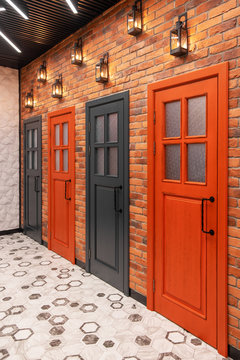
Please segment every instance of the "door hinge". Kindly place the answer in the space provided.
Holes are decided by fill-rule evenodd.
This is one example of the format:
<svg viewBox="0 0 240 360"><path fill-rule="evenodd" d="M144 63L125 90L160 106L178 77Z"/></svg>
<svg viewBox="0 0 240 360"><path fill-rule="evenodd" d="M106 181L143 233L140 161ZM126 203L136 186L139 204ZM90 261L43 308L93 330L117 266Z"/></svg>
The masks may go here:
<svg viewBox="0 0 240 360"><path fill-rule="evenodd" d="M153 147L153 152L155 156L156 154L156 142L154 140Z"/></svg>
<svg viewBox="0 0 240 360"><path fill-rule="evenodd" d="M154 109L154 124L156 124L156 113Z"/></svg>
<svg viewBox="0 0 240 360"><path fill-rule="evenodd" d="M91 259L91 250L89 248L88 253L88 259Z"/></svg>
<svg viewBox="0 0 240 360"><path fill-rule="evenodd" d="M153 292L155 292L155 280L153 278Z"/></svg>
<svg viewBox="0 0 240 360"><path fill-rule="evenodd" d="M88 154L90 157L91 153L91 147L89 145L88 150Z"/></svg>

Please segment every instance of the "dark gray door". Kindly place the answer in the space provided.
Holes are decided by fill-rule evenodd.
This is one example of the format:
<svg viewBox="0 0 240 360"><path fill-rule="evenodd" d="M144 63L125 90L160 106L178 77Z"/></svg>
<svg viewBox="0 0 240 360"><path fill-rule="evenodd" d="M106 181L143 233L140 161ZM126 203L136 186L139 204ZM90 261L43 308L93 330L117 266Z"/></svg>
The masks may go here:
<svg viewBox="0 0 240 360"><path fill-rule="evenodd" d="M42 189L41 168L41 117L24 120L24 233L40 243L42 242L41 206Z"/></svg>
<svg viewBox="0 0 240 360"><path fill-rule="evenodd" d="M88 174L87 183L87 233L89 252L89 271L120 290L128 293L129 288L128 283L128 92L126 92L87 103L87 124L89 136L87 146L88 151L87 170Z"/></svg>

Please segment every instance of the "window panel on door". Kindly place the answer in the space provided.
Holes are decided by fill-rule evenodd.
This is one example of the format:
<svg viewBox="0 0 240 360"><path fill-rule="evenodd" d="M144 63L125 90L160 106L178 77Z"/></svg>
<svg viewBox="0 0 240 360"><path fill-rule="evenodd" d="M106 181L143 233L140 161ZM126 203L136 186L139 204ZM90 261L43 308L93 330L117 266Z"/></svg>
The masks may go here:
<svg viewBox="0 0 240 360"><path fill-rule="evenodd" d="M180 153L180 144L175 144L171 145L166 145L165 148L165 178L171 180L180 180L180 158L181 160Z"/></svg>
<svg viewBox="0 0 240 360"><path fill-rule="evenodd" d="M60 150L55 150L55 169L56 171L60 171Z"/></svg>
<svg viewBox="0 0 240 360"><path fill-rule="evenodd" d="M201 97L197 97L188 99L188 136L199 136L206 135L206 96L199 96Z"/></svg>
<svg viewBox="0 0 240 360"><path fill-rule="evenodd" d="M193 144L189 144L187 145L188 169L188 181L199 182L205 183L206 155L206 144L204 143L197 143Z"/></svg>
<svg viewBox="0 0 240 360"><path fill-rule="evenodd" d="M27 154L27 165L28 163L27 168L31 170L32 168L32 151L28 151Z"/></svg>
<svg viewBox="0 0 240 360"><path fill-rule="evenodd" d="M98 175L104 175L104 148L96 148L95 151L95 173Z"/></svg>
<svg viewBox="0 0 240 360"><path fill-rule="evenodd" d="M30 149L32 146L32 130L28 130L27 133L27 145Z"/></svg>
<svg viewBox="0 0 240 360"><path fill-rule="evenodd" d="M108 175L113 176L118 176L118 147L109 147L108 150Z"/></svg>
<svg viewBox="0 0 240 360"><path fill-rule="evenodd" d="M63 151L63 171L68 171L68 150L66 149L64 150Z"/></svg>
<svg viewBox="0 0 240 360"><path fill-rule="evenodd" d="M34 129L33 132L33 147L35 147L35 149L38 145L38 129Z"/></svg>
<svg viewBox="0 0 240 360"><path fill-rule="evenodd" d="M37 151L33 151L33 169L36 170L38 169L38 156Z"/></svg>
<svg viewBox="0 0 240 360"><path fill-rule="evenodd" d="M66 146L68 145L68 123L63 123L63 145Z"/></svg>
<svg viewBox="0 0 240 360"><path fill-rule="evenodd" d="M60 125L58 124L59 125L55 125L55 146L59 146L60 144Z"/></svg>
<svg viewBox="0 0 240 360"><path fill-rule="evenodd" d="M118 113L113 113L108 115L108 142L118 142Z"/></svg>
<svg viewBox="0 0 240 360"><path fill-rule="evenodd" d="M181 102L179 101L174 101L165 104L165 137L180 137L181 119Z"/></svg>
<svg viewBox="0 0 240 360"><path fill-rule="evenodd" d="M103 143L104 141L104 116L97 116L95 122L95 142L99 143Z"/></svg>

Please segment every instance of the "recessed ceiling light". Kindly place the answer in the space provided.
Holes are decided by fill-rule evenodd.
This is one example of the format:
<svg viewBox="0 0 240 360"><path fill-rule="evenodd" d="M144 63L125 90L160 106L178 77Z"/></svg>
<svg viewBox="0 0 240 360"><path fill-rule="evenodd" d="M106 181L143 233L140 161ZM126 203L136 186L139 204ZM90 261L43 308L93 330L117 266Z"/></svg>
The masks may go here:
<svg viewBox="0 0 240 360"><path fill-rule="evenodd" d="M7 42L19 53L21 53L21 50L5 35L5 33L4 35L2 31L0 31L0 36Z"/></svg>
<svg viewBox="0 0 240 360"><path fill-rule="evenodd" d="M4 8L4 7L0 7L0 12L7 10Z"/></svg>
<svg viewBox="0 0 240 360"><path fill-rule="evenodd" d="M15 1L9 0L5 0L8 4L14 8L23 18L27 20L29 19L27 15L18 7L20 6L18 6L13 2Z"/></svg>
<svg viewBox="0 0 240 360"><path fill-rule="evenodd" d="M77 2L75 5L74 1L70 0L66 0L67 3L75 15L76 14L78 13L77 6Z"/></svg>

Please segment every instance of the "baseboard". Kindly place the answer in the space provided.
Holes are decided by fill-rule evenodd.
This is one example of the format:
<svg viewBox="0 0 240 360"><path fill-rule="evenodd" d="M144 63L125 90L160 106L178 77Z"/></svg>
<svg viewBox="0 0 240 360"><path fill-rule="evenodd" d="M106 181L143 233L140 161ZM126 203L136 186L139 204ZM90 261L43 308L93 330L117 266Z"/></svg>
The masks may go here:
<svg viewBox="0 0 240 360"><path fill-rule="evenodd" d="M145 296L139 293L132 289L128 289L130 290L129 293L129 294L132 298L146 306L147 302L147 300Z"/></svg>
<svg viewBox="0 0 240 360"><path fill-rule="evenodd" d="M17 228L15 229L0 231L0 236L5 235L7 235L17 233L22 233L23 231L23 229L21 228Z"/></svg>
<svg viewBox="0 0 240 360"><path fill-rule="evenodd" d="M48 243L46 241L42 240L42 245L46 247L47 249L48 247Z"/></svg>
<svg viewBox="0 0 240 360"><path fill-rule="evenodd" d="M240 350L237 349L230 345L228 345L228 356L234 360L239 360L240 358Z"/></svg>
<svg viewBox="0 0 240 360"><path fill-rule="evenodd" d="M75 259L75 264L79 266L80 267L85 270L86 268L86 267L85 263L80 260L76 258Z"/></svg>

